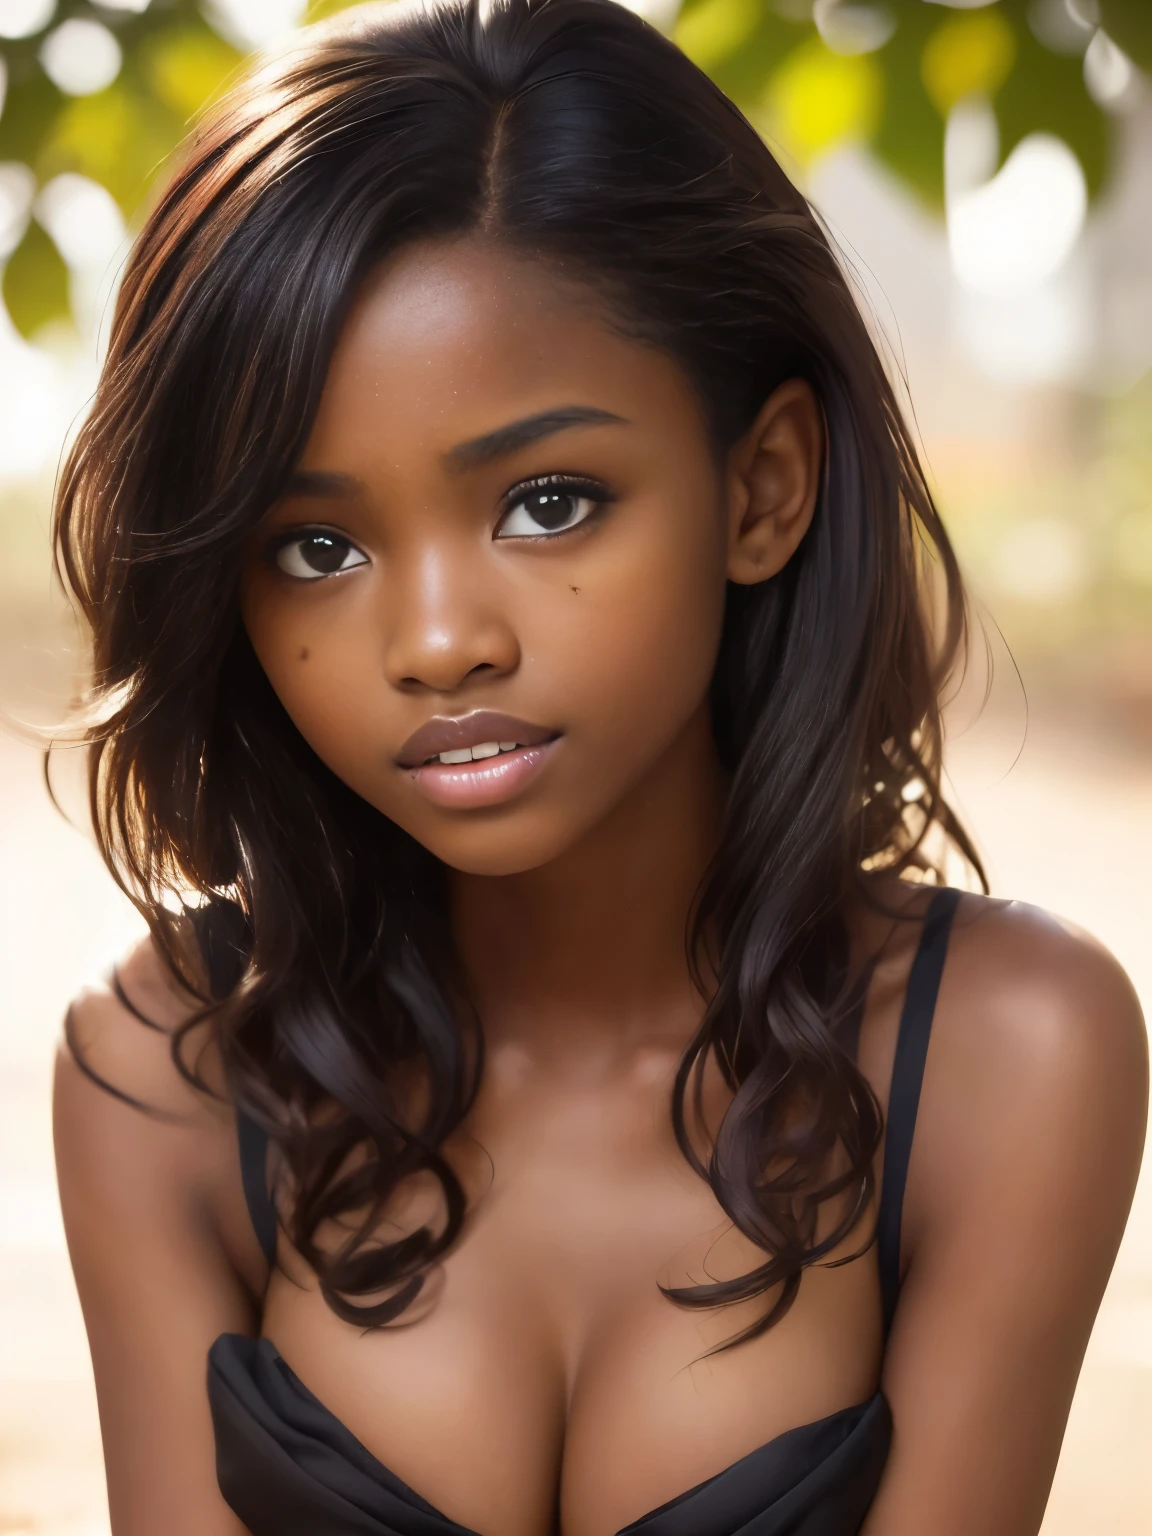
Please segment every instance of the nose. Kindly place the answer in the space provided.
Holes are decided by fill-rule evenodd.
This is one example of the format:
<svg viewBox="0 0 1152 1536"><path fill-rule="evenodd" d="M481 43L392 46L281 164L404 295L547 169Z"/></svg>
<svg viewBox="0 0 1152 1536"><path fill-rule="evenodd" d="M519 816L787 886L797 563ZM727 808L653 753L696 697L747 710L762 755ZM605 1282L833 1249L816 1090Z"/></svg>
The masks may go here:
<svg viewBox="0 0 1152 1536"><path fill-rule="evenodd" d="M494 572L485 571L475 549L455 549L430 543L393 563L387 594L388 628L384 669L390 683L398 689L453 693L476 673L503 675L512 672L520 661L520 649L510 615L500 607L501 586Z"/></svg>

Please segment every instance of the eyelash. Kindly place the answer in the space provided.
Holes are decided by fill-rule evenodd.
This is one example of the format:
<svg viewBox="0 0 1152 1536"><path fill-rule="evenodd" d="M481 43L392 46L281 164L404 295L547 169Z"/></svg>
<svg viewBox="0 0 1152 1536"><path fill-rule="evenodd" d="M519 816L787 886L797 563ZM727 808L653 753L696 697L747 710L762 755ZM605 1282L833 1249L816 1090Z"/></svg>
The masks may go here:
<svg viewBox="0 0 1152 1536"><path fill-rule="evenodd" d="M288 571L281 560L281 555L293 546L302 546L310 540L331 539L336 545L345 545L348 552L352 552L361 557L350 566L342 569L353 569L359 565L367 563L367 557L355 542L332 528L322 525L308 525L285 530L272 538L267 547L266 557L269 563L280 570L291 580L310 582L325 580L329 576L343 573L341 569L327 572L317 570L306 576L300 573Z"/></svg>
<svg viewBox="0 0 1152 1536"><path fill-rule="evenodd" d="M539 477L519 483L502 498L502 508L497 531L521 503L533 495L550 491L562 493L593 502L593 510L571 527L548 531L543 529L537 534L524 534L505 536L536 541L553 540L587 525L615 498L601 482L569 474L558 473ZM270 542L266 555L273 565L280 565L279 557L285 549L317 536L330 535L356 552L363 553L352 540L322 525L311 525L283 531ZM296 580L323 580L339 571L306 577L294 576Z"/></svg>
<svg viewBox="0 0 1152 1536"><path fill-rule="evenodd" d="M591 512L572 527L549 532L544 530L534 535L515 535L510 537L535 541L553 540L590 524L600 515L604 508L616 499L603 483L583 476L561 473L555 473L520 482L503 497L501 515L497 530L520 503L534 494L551 491L565 493L591 501L594 505Z"/></svg>

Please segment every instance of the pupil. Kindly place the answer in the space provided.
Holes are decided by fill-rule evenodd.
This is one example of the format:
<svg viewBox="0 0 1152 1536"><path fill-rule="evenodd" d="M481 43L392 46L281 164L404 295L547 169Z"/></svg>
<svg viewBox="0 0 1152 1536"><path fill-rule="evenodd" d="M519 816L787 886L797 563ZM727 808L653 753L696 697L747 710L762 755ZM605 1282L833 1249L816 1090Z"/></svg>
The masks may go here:
<svg viewBox="0 0 1152 1536"><path fill-rule="evenodd" d="M346 541L330 535L313 535L303 542L301 551L305 561L312 569L325 574L330 574L340 569L346 557L349 547Z"/></svg>
<svg viewBox="0 0 1152 1536"><path fill-rule="evenodd" d="M528 501L528 508L533 519L546 529L554 530L562 526L571 519L574 509L574 497L570 492L552 491L535 493Z"/></svg>

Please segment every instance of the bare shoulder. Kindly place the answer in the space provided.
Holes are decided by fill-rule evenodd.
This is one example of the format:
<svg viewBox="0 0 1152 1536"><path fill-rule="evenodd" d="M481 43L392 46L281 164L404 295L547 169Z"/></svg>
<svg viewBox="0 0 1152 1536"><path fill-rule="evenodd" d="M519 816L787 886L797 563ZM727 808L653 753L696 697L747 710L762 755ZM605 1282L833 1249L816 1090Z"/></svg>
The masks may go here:
<svg viewBox="0 0 1152 1536"><path fill-rule="evenodd" d="M1095 1234L1109 1267L1132 1199L1144 1144L1148 1105L1148 1038L1138 998L1123 968L1103 945L1071 923L1026 904L964 895L955 914L931 1038L906 1205L910 1238L969 1209L973 1220L987 1220L1005 1204L1058 1226L1070 1221Z"/></svg>
<svg viewBox="0 0 1152 1536"><path fill-rule="evenodd" d="M891 1457L864 1536L929 1529L943 1536L972 1532L1014 1536L1040 1527L1080 1366L1127 1220L1143 1150L1148 1094L1148 1042L1137 997L1124 971L1104 947L1075 926L1030 906L964 895L955 912L931 1031L902 1211L901 1248L903 1283L885 1357L884 1384L896 1425ZM922 925L895 919L889 952L900 954L905 978ZM916 892L903 916L923 918L929 893ZM886 952L877 970L900 971Z"/></svg>
<svg viewBox="0 0 1152 1536"><path fill-rule="evenodd" d="M207 1352L221 1333L253 1331L267 1268L246 1217L232 1107L222 1092L209 1029L197 1020L203 1004L179 985L150 940L134 949L102 984L87 989L72 1003L58 1056L54 1100L54 1132L61 1205L75 1279L87 1327L99 1401L111 1517L114 1529L237 1536L242 1529L221 1498L215 1479L212 1428L204 1383ZM204 1075L203 1087L188 1079L173 1058L173 1044L186 1024L187 1060Z"/></svg>
<svg viewBox="0 0 1152 1536"><path fill-rule="evenodd" d="M953 917L932 1026L904 1207L905 1254L936 1219L951 1221L962 1208L988 1213L1006 1199L1040 1209L1055 1199L1068 1219L1076 1219L1075 1202L1080 1201L1104 1224L1103 1247L1119 1241L1143 1152L1148 1103L1148 1037L1135 989L1117 960L1100 942L1070 922L1024 903L963 894ZM857 952L871 960L872 981L860 1055L862 1066L886 1106L899 1022L911 968L935 889L879 878L851 917Z"/></svg>
<svg viewBox="0 0 1152 1536"><path fill-rule="evenodd" d="M208 1026L195 1023L204 1002L178 982L150 936L137 943L102 980L83 989L68 1009L59 1057L59 1071L65 1082L83 1080L125 1102L130 1100L157 1116L198 1122L230 1118L223 1104L223 1082ZM172 1047L183 1029L180 1057L206 1085L198 1088L178 1068Z"/></svg>
<svg viewBox="0 0 1152 1536"><path fill-rule="evenodd" d="M1075 1100L1082 1116L1105 1116L1119 1135L1126 1129L1141 1141L1147 1104L1148 1040L1140 1004L1131 982L1114 956L1099 941L1067 921L1027 904L965 895L955 915L933 1034L933 1053L948 1060L967 1088L1026 1096L1051 1109L1062 1099Z"/></svg>
<svg viewBox="0 0 1152 1536"><path fill-rule="evenodd" d="M1018 1082L1017 1073L1036 1090L1047 1076L1054 1091L1063 1080L1085 1093L1091 1085L1122 1088L1138 1111L1147 1085L1148 1041L1139 1001L1129 978L1107 947L1074 924L1029 904L966 893L961 898L951 926L943 979L932 1030L931 1060L934 1066L947 1053L950 1077L964 1066L966 1088L975 1086L971 1078ZM936 888L887 878L874 881L869 900L852 914L858 952L873 959L872 1008L880 1041L874 1048L879 1078L890 1068L900 1010L921 931Z"/></svg>
<svg viewBox="0 0 1152 1536"><path fill-rule="evenodd" d="M59 1183L71 1231L77 1235L94 1212L104 1224L122 1223L137 1233L150 1224L155 1231L158 1211L214 1232L234 1263L257 1283L261 1267L244 1209L237 1150L235 1116L203 1000L178 983L151 937L137 944L100 983L85 988L69 1007L57 1056L54 1096L54 1127Z"/></svg>

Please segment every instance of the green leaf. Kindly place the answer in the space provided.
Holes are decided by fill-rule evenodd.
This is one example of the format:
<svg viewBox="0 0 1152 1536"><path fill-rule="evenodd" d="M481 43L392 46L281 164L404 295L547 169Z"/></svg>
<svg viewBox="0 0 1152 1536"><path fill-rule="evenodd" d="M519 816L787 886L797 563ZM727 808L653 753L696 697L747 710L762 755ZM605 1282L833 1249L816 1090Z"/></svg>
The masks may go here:
<svg viewBox="0 0 1152 1536"><path fill-rule="evenodd" d="M39 67L22 69L17 78L9 80L7 95L0 118L0 161L19 160L29 164L36 162L45 139L65 99Z"/></svg>
<svg viewBox="0 0 1152 1536"><path fill-rule="evenodd" d="M791 22L781 17L762 0L754 0L754 26L741 45L723 56L719 41L708 41L703 26L704 17L716 21L714 0L690 0L682 11L672 37L683 48L685 35L690 45L684 49L693 58L693 48L712 51L717 60L707 70L713 80L755 122L767 82L786 57L813 31L810 23Z"/></svg>
<svg viewBox="0 0 1152 1536"><path fill-rule="evenodd" d="M243 56L202 22L189 22L148 37L140 45L134 61L142 82L181 123L189 122L217 97L237 73Z"/></svg>
<svg viewBox="0 0 1152 1536"><path fill-rule="evenodd" d="M66 268L54 244L41 226L33 219L20 245L8 260L3 272L2 290L4 303L17 330L28 339L49 322L69 316L68 276Z"/></svg>
<svg viewBox="0 0 1152 1536"><path fill-rule="evenodd" d="M1147 0L1100 0L1101 22L1106 33L1131 59L1145 70L1152 73L1152 4Z"/></svg>
<svg viewBox="0 0 1152 1536"><path fill-rule="evenodd" d="M43 181L63 171L76 171L104 184L129 218L135 213L182 133L183 122L153 97L127 83L123 76L102 92L69 101L50 126L35 166Z"/></svg>
<svg viewBox="0 0 1152 1536"><path fill-rule="evenodd" d="M918 4L901 8L898 29L877 56L885 71L886 81L882 115L872 142L873 152L933 209L942 211L944 199L943 159L945 121L930 99L924 82L923 55L927 42L941 23L937 7Z"/></svg>
<svg viewBox="0 0 1152 1536"><path fill-rule="evenodd" d="M701 0L681 13L674 31L675 42L700 68L710 72L727 60L750 41L759 28L763 12L761 0Z"/></svg>

